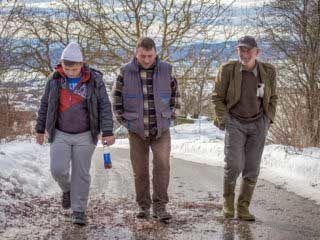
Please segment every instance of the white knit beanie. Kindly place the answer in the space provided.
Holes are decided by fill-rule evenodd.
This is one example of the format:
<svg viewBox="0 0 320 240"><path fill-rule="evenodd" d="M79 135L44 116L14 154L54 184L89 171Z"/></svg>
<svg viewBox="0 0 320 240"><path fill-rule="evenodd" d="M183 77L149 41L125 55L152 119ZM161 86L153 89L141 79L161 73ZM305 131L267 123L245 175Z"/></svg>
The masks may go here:
<svg viewBox="0 0 320 240"><path fill-rule="evenodd" d="M62 53L61 58L61 60L66 60L76 62L83 62L83 56L81 52L81 50L79 44L74 42L70 42L65 48Z"/></svg>

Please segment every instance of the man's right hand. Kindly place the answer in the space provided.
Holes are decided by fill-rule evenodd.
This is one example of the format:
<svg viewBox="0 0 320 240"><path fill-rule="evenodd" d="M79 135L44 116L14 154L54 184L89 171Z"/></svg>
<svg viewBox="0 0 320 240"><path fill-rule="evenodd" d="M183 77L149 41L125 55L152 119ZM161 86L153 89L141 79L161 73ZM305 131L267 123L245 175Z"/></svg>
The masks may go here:
<svg viewBox="0 0 320 240"><path fill-rule="evenodd" d="M45 134L37 133L36 138L36 142L41 145L44 143L44 138Z"/></svg>
<svg viewBox="0 0 320 240"><path fill-rule="evenodd" d="M226 129L225 124L220 124L218 127L220 130L225 131L225 127Z"/></svg>
<svg viewBox="0 0 320 240"><path fill-rule="evenodd" d="M225 123L219 122L215 119L214 121L214 125L218 128L223 131L225 130Z"/></svg>

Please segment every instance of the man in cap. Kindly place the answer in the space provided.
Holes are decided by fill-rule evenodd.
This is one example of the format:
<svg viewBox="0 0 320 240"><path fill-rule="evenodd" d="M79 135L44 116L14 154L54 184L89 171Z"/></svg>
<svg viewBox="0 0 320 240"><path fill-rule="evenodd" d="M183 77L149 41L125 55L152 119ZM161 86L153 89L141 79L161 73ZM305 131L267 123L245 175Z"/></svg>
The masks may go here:
<svg viewBox="0 0 320 240"><path fill-rule="evenodd" d="M257 180L259 173L262 154L267 133L270 125L274 120L277 102L276 87L276 72L274 67L270 64L255 60L261 50L258 48L256 40L250 36L244 36L239 39L236 48L239 59L238 61L230 61L220 67L218 74L215 80L215 86L212 98L214 106L215 112L214 124L220 129L226 131L225 136L225 156L224 179L223 195L224 199L223 208L223 213L226 218L233 218L235 213L234 207L235 189L236 181L241 172L242 176L237 206L237 214L239 219L251 221L255 221L255 216L249 212L249 207Z"/></svg>

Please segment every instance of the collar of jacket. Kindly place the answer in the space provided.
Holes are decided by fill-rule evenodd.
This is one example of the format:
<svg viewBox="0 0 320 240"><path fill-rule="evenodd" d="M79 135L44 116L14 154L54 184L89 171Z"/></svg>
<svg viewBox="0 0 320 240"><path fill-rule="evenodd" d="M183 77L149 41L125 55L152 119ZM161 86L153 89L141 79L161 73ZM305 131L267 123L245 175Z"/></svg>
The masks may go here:
<svg viewBox="0 0 320 240"><path fill-rule="evenodd" d="M130 64L131 66L131 70L137 72L139 72L139 64L136 58L137 57L133 57L130 63L132 64ZM159 71L160 63L160 59L158 55L156 57L154 71Z"/></svg>
<svg viewBox="0 0 320 240"><path fill-rule="evenodd" d="M260 74L261 82L265 84L267 83L269 78L267 73L264 67L262 62L256 60L256 62L257 70L258 70ZM235 74L235 82L236 86L234 87L241 89L242 79L241 68L242 64L238 61L235 66L235 73L239 73L240 74Z"/></svg>
<svg viewBox="0 0 320 240"><path fill-rule="evenodd" d="M256 63L253 69L250 71L248 72L252 72L256 78L258 75L258 61L256 61ZM240 68L240 72L244 71L245 69L243 64L241 64Z"/></svg>
<svg viewBox="0 0 320 240"><path fill-rule="evenodd" d="M264 66L261 62L258 62L259 65L258 68L260 74L261 82L265 84L266 85L270 82L270 78Z"/></svg>
<svg viewBox="0 0 320 240"><path fill-rule="evenodd" d="M90 78L90 69L88 65L86 64L84 64L81 70L81 74L82 76L80 82L81 83L87 82ZM67 78L66 74L64 72L61 64L58 64L55 68L56 72L58 72L62 77Z"/></svg>

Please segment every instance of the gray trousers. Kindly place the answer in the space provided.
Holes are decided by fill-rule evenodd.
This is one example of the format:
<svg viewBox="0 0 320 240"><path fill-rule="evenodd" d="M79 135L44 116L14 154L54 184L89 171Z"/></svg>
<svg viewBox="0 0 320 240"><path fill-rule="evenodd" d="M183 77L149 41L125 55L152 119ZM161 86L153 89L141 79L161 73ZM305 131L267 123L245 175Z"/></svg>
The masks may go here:
<svg viewBox="0 0 320 240"><path fill-rule="evenodd" d="M256 182L260 171L260 166L262 154L264 147L266 137L269 126L269 119L264 115L262 117L253 122L249 123L243 123L231 116L229 118L226 125L225 142L225 149L224 147L225 156L224 177L230 182L235 182L240 174L242 172L242 178L255 182Z"/></svg>
<svg viewBox="0 0 320 240"><path fill-rule="evenodd" d="M63 192L71 191L71 209L74 211L82 212L86 210L91 179L89 171L90 171L91 159L96 146L94 145L90 131L78 134L69 134L56 130L54 140L50 147L50 165L51 173L54 179L59 185ZM70 174L70 164L71 166L71 177Z"/></svg>

